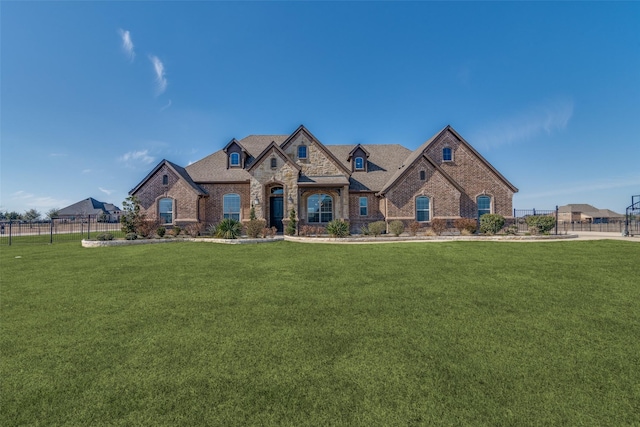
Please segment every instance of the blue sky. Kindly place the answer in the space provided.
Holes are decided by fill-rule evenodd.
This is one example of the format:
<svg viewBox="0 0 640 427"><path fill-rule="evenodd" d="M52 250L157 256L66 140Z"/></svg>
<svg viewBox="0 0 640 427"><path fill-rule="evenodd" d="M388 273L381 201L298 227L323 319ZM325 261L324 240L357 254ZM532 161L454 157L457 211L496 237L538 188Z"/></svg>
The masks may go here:
<svg viewBox="0 0 640 427"><path fill-rule="evenodd" d="M61 208L88 197L121 205L127 194L163 157L184 166L222 148L230 139L255 134L289 134L303 123L323 144L398 143L413 149L449 123L521 191L514 196L514 207L545 209L569 203L587 203L623 213L633 194L640 194L640 3L636 2L169 2L4 2L0 2L0 126L1 160L0 211Z"/></svg>

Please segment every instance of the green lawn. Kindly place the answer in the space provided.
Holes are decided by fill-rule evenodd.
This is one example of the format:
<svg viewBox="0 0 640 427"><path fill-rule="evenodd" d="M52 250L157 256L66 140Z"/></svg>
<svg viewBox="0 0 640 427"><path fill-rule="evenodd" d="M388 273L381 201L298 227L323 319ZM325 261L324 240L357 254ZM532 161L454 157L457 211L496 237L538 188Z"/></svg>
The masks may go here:
<svg viewBox="0 0 640 427"><path fill-rule="evenodd" d="M575 241L545 243L463 242L368 245L314 245L283 242L258 245L226 245L181 243L128 247L85 249L77 243L0 247L1 296L0 349L0 425L212 425L363 426L382 425L578 425L611 426L640 425L640 245L632 242Z"/></svg>

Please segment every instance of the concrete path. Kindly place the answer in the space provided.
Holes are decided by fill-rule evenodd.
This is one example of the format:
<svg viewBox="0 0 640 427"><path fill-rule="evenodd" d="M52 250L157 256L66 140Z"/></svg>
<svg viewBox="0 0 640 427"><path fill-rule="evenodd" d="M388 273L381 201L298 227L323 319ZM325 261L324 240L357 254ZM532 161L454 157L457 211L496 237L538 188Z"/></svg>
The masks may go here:
<svg viewBox="0 0 640 427"><path fill-rule="evenodd" d="M622 236L622 234L618 232L606 232L584 231L574 231L567 233L578 235L578 240L597 240L608 239L630 241L636 242L640 242L640 235L630 236L628 237Z"/></svg>

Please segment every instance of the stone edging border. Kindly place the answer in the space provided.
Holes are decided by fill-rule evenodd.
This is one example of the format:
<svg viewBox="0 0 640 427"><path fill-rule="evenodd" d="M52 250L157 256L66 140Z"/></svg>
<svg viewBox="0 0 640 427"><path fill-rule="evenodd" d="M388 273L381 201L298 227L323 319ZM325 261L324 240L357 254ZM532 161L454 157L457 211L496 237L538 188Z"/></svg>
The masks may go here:
<svg viewBox="0 0 640 427"><path fill-rule="evenodd" d="M442 236L386 237L350 237L342 238L287 236L277 236L266 239L228 239L206 238L179 238L157 239L123 240L99 241L82 239L82 247L88 248L153 244L180 242L212 243L225 244L252 244L269 243L279 241L288 241L304 243L362 244L371 243L425 242L462 241L536 241L574 239L580 236L571 234L572 235L528 236Z"/></svg>
<svg viewBox="0 0 640 427"><path fill-rule="evenodd" d="M267 243L284 240L283 236L276 236L276 237L264 239L228 239L206 238L179 238L157 239L124 240L99 241L82 239L82 247L89 248L103 247L120 246L126 246L150 244L170 243L179 242L196 242L209 243L232 244L250 244Z"/></svg>

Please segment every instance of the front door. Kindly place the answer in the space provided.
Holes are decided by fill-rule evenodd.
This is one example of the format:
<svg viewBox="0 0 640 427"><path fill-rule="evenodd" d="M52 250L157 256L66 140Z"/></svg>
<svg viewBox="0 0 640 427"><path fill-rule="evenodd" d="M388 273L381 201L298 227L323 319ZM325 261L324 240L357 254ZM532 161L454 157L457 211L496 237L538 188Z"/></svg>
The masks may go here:
<svg viewBox="0 0 640 427"><path fill-rule="evenodd" d="M283 232L283 223L282 221L284 213L284 205L282 196L275 196L270 198L270 226L275 226L278 232Z"/></svg>

